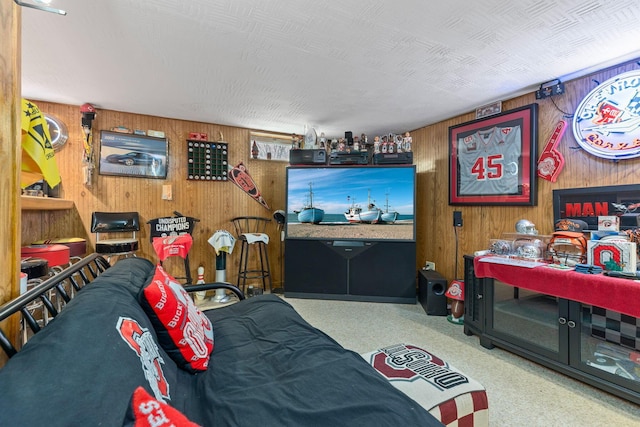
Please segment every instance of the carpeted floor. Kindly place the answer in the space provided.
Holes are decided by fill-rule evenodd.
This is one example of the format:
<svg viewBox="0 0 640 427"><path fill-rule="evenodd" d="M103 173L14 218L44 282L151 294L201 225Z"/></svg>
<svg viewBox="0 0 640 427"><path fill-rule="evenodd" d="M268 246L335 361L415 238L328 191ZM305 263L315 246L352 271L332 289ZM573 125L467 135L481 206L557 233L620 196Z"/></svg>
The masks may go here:
<svg viewBox="0 0 640 427"><path fill-rule="evenodd" d="M346 348L362 353L396 343L411 343L428 350L484 385L487 390L491 426L563 426L614 426L619 427L640 425L640 407L498 348L490 350L481 347L477 337L464 335L462 326L449 323L445 317L426 315L421 305L374 303L285 298L309 323L325 332Z"/></svg>

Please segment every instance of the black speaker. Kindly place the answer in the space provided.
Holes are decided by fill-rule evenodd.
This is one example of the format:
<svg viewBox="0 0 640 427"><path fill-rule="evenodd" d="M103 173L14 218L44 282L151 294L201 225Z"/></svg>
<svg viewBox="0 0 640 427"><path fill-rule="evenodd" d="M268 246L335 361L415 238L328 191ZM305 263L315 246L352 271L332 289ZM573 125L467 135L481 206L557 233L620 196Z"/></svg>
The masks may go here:
<svg viewBox="0 0 640 427"><path fill-rule="evenodd" d="M427 315L431 315L444 316L448 315L447 308L447 299L445 295L447 284L446 280L436 271L432 271L420 270L418 282L418 299L420 302Z"/></svg>

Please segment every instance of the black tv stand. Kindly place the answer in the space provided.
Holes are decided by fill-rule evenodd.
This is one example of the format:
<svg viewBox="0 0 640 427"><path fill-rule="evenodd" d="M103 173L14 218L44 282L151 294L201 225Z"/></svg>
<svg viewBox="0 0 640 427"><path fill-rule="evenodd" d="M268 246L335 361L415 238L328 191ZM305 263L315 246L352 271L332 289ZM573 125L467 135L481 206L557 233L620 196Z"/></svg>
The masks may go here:
<svg viewBox="0 0 640 427"><path fill-rule="evenodd" d="M416 304L415 242L342 240L320 240L286 239L285 244L285 297L401 303Z"/></svg>

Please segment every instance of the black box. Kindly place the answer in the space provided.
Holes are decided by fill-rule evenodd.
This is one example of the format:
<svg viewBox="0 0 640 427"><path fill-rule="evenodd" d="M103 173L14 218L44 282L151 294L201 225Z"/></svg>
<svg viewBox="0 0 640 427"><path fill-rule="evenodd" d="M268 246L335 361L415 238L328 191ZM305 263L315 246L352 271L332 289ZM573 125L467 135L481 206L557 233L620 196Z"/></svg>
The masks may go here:
<svg viewBox="0 0 640 427"><path fill-rule="evenodd" d="M323 164L327 164L327 157L325 149L296 149L294 150L290 150L290 158L289 163L292 165L304 165Z"/></svg>
<svg viewBox="0 0 640 427"><path fill-rule="evenodd" d="M365 165L369 163L368 155L367 151L355 151L350 153L346 152L332 152L330 155L329 164L334 165Z"/></svg>
<svg viewBox="0 0 640 427"><path fill-rule="evenodd" d="M447 282L437 271L420 270L418 277L418 299L427 315L445 316L448 315L447 304L447 299L445 295L447 288Z"/></svg>
<svg viewBox="0 0 640 427"><path fill-rule="evenodd" d="M400 152L398 153L378 153L374 154L373 161L374 164L413 164L413 152Z"/></svg>

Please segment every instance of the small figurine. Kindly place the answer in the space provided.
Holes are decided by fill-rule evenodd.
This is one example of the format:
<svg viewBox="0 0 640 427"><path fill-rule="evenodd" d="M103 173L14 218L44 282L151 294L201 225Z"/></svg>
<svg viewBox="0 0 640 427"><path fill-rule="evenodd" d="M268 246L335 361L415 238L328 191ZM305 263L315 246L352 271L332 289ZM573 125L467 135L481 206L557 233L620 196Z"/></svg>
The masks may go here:
<svg viewBox="0 0 640 427"><path fill-rule="evenodd" d="M292 145L291 149L299 149L300 147L300 143L301 137L294 133L293 135L292 133Z"/></svg>
<svg viewBox="0 0 640 427"><path fill-rule="evenodd" d="M453 280L445 293L446 297L452 300L451 303L451 314L447 315L447 320L452 323L460 325L464 324L464 281L458 280Z"/></svg>
<svg viewBox="0 0 640 427"><path fill-rule="evenodd" d="M380 153L380 138L379 136L375 136L374 139L374 153L376 154Z"/></svg>
<svg viewBox="0 0 640 427"><path fill-rule="evenodd" d="M412 150L411 146L412 144L412 138L410 135L410 131L409 133L408 131L404 133L403 142L403 151L407 152L411 152Z"/></svg>
<svg viewBox="0 0 640 427"><path fill-rule="evenodd" d="M326 149L326 144L327 140L325 136L324 132L321 132L320 136L319 143L321 149Z"/></svg>

